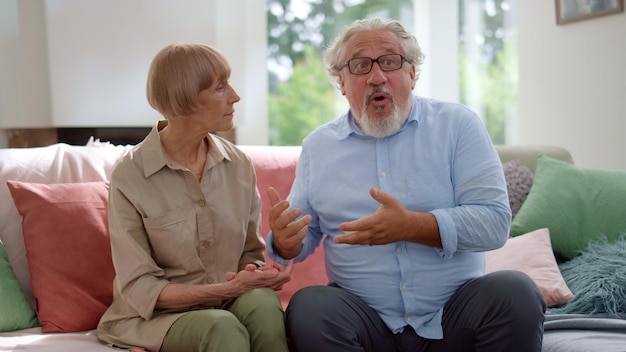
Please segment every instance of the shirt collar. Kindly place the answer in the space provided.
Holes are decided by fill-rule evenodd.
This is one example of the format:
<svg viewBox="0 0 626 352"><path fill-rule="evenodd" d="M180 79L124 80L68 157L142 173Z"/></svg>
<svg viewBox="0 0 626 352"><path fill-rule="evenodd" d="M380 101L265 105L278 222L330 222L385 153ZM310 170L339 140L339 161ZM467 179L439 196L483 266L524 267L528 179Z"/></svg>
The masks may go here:
<svg viewBox="0 0 626 352"><path fill-rule="evenodd" d="M173 161L162 146L158 132L167 125L167 120L159 120L154 126L146 138L141 143L141 153L144 169L144 176L149 177L164 167L168 167L173 164ZM231 161L231 157L226 150L221 139L214 135L209 133L208 135L209 145L209 154L206 160L209 160L209 156L213 157L218 161L226 160Z"/></svg>
<svg viewBox="0 0 626 352"><path fill-rule="evenodd" d="M338 131L340 139L344 139L353 134L360 136L367 137L367 136L356 124L351 109L346 114L341 117L338 127ZM407 120L397 133L401 131L408 125L414 122L417 124L419 120L418 117L417 97L413 95L413 100L411 109Z"/></svg>

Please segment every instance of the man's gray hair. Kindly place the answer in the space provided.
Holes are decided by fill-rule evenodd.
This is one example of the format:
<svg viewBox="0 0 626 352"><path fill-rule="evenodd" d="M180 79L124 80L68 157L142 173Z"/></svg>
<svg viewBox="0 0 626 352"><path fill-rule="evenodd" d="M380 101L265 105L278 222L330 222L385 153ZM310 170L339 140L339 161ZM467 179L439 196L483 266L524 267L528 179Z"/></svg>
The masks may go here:
<svg viewBox="0 0 626 352"><path fill-rule="evenodd" d="M404 51L403 55L407 62L415 66L416 73L415 78L415 82L419 78L420 72L420 67L424 60L424 56L414 35L408 32L399 21L390 19L372 18L356 20L349 26L336 38L334 42L325 52L324 60L326 68L330 76L335 82L339 86L339 76L341 71L345 66L345 56L346 44L353 35L360 32L380 29L389 31L393 33L400 39L401 45Z"/></svg>

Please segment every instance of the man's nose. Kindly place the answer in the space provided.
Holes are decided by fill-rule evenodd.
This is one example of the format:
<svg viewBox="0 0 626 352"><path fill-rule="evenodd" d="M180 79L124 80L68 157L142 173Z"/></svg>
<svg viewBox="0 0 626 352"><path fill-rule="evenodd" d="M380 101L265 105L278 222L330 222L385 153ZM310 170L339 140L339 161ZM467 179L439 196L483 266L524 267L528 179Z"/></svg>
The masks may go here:
<svg viewBox="0 0 626 352"><path fill-rule="evenodd" d="M370 73L368 73L369 77L368 78L368 83L374 85L379 85L386 82L387 78L386 74L381 68L378 62L374 62L373 61L372 66Z"/></svg>

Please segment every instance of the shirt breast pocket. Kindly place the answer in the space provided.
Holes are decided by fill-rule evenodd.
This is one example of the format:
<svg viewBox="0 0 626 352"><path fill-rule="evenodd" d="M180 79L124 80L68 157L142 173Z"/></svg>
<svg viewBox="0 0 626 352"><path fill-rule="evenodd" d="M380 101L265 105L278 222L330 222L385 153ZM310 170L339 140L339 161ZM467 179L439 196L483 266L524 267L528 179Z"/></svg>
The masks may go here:
<svg viewBox="0 0 626 352"><path fill-rule="evenodd" d="M407 204L410 209L422 211L429 211L437 208L453 206L454 202L453 182L451 176L449 165L432 165L426 169L415 170L407 175L405 179L407 194Z"/></svg>
<svg viewBox="0 0 626 352"><path fill-rule="evenodd" d="M196 257L196 249L195 251L196 238L195 233L181 210L178 209L155 217L145 218L143 220L154 255L155 260L159 265L176 267L180 265L191 258Z"/></svg>

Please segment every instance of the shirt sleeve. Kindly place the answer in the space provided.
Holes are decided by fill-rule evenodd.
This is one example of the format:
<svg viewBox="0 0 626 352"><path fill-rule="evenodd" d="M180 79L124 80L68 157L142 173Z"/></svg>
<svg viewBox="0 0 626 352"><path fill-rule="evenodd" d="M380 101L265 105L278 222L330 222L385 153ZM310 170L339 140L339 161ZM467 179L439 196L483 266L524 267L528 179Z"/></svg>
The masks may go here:
<svg viewBox="0 0 626 352"><path fill-rule="evenodd" d="M134 207L112 181L109 196L109 225L113 264L116 272L116 284L124 300L145 319L150 319L154 311L157 299L162 289L167 285L168 281L161 279L164 273L162 269L156 264L151 256L149 241L141 217L137 212Z"/></svg>
<svg viewBox="0 0 626 352"><path fill-rule="evenodd" d="M453 167L452 175L454 186L455 207L443 209L437 209L430 212L437 218L443 247L439 253L445 257L451 257L455 251L476 252L486 251L501 247L505 243L508 236L511 217L505 180L502 165L494 146L483 124L476 115L472 114L471 118L466 119L459 125L452 163Z"/></svg>

